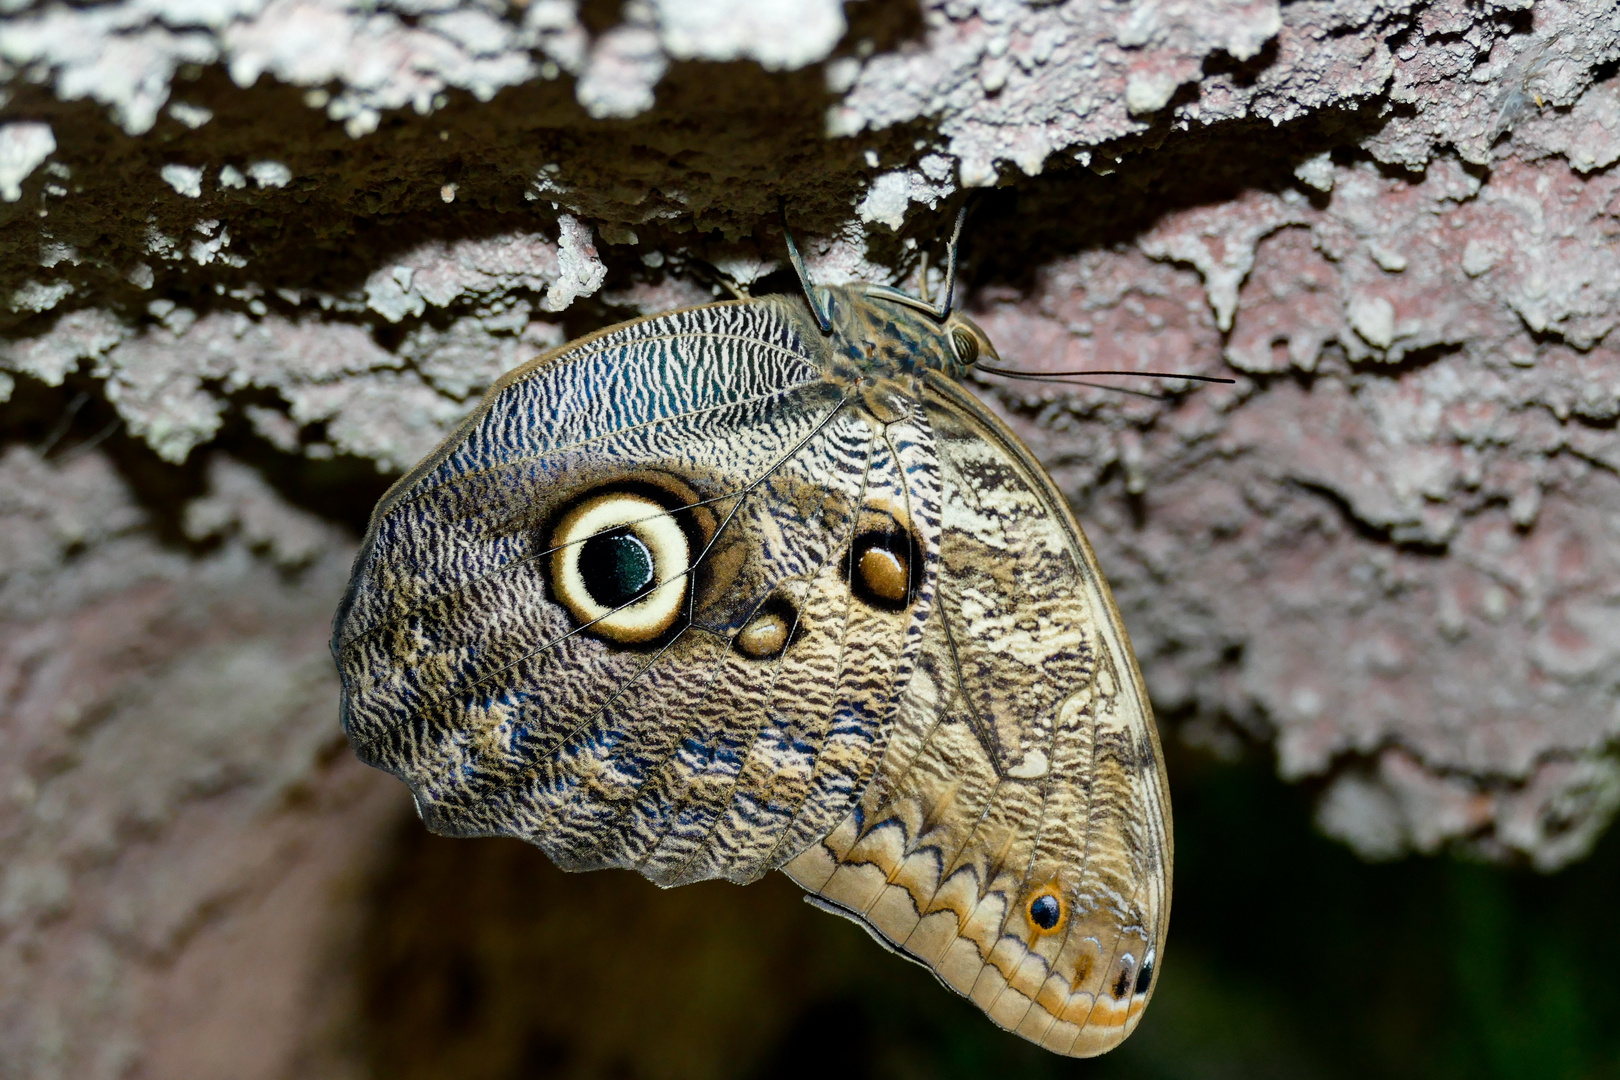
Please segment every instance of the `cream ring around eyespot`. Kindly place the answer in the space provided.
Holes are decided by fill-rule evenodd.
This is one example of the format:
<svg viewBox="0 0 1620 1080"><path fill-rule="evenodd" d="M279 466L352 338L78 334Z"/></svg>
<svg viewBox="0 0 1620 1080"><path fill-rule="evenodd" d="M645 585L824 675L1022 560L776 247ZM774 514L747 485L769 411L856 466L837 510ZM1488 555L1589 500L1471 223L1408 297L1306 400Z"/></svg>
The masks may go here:
<svg viewBox="0 0 1620 1080"><path fill-rule="evenodd" d="M552 584L557 599L590 631L620 643L635 644L652 640L671 628L681 613L690 561L688 538L668 510L650 498L616 490L585 499L566 514L551 534ZM652 585L645 595L622 605L605 604L592 592L582 560L590 555L589 540L622 534L634 537L651 562Z"/></svg>

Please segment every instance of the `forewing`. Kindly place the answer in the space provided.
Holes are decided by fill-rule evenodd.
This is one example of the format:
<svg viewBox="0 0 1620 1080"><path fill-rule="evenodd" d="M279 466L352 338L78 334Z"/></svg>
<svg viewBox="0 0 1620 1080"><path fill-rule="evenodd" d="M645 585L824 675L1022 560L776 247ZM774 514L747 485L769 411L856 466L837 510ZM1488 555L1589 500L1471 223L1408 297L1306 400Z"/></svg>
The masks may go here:
<svg viewBox="0 0 1620 1080"><path fill-rule="evenodd" d="M893 611L849 604L844 555L870 504L905 497L905 474L932 460L924 426L900 439L821 373L797 316L781 301L717 304L614 327L504 378L457 434L392 490L375 513L334 631L334 650L344 682L344 726L360 757L406 780L429 827L456 835L511 834L536 843L564 868L632 867L664 885L717 876L750 881L832 828L869 784L920 649L927 603ZM678 621L650 641L616 642L558 600L552 531L589 497L624 489L661 498L692 553ZM764 614L786 612L785 648L767 655L738 648L738 634ZM931 559L938 518L914 524Z"/></svg>
<svg viewBox="0 0 1620 1080"><path fill-rule="evenodd" d="M1153 988L1168 921L1172 852L1167 788L1155 727L1129 642L1090 549L1060 494L1019 441L966 392L942 380L930 385L925 409L941 465L943 509L935 594L920 659L874 782L836 830L785 867L790 876L973 999L996 1023L1059 1053L1090 1057L1117 1045L1134 1028Z"/></svg>

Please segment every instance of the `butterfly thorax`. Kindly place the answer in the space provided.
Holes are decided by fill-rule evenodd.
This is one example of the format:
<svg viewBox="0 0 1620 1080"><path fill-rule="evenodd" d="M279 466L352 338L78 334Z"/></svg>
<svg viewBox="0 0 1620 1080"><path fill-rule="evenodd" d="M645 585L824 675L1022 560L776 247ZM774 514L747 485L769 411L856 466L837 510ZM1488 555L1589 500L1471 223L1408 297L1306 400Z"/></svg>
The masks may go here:
<svg viewBox="0 0 1620 1080"><path fill-rule="evenodd" d="M983 331L960 313L937 313L930 305L895 290L866 285L817 288L818 298L832 326L827 332L815 332L828 351L829 373L843 382L869 379L911 381L933 370L959 381L979 357L996 355Z"/></svg>

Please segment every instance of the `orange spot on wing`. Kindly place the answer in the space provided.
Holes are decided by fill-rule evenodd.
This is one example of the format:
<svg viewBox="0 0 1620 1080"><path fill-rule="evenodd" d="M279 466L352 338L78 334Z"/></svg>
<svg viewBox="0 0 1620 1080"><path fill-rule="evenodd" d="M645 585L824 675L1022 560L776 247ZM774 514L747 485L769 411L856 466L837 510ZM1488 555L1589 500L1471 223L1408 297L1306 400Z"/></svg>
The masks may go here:
<svg viewBox="0 0 1620 1080"><path fill-rule="evenodd" d="M1094 965L1094 957L1088 952L1082 952L1075 958L1075 971L1071 981L1071 991L1078 993L1090 979Z"/></svg>

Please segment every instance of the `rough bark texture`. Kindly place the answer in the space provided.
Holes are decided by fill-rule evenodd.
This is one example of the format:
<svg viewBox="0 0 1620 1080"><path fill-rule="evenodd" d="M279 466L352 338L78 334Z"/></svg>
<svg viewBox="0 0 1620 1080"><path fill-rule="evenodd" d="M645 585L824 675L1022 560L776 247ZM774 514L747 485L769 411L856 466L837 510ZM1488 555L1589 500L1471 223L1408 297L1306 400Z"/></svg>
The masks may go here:
<svg viewBox="0 0 1620 1080"><path fill-rule="evenodd" d="M583 330L710 296L713 266L746 283L780 271L779 199L803 234L818 278L908 282L962 194L980 189L966 247L970 304L1010 363L1033 371L1091 367L1237 374L1239 383L1151 400L1082 387L985 385L1073 498L1112 582L1170 734L1222 750L1240 739L1272 741L1281 774L1319 786L1319 824L1371 858L1454 846L1551 870L1583 855L1620 805L1620 339L1620 3L1571 0L1067 0L631 0L609 3L418 0L123 0L83 7L9 0L0 19L0 399L7 398L0 465L0 932L0 1076L339 1075L354 1059L327 1029L362 879L405 805L396 784L354 767L337 736L324 635L357 527L383 481L430 448L503 369ZM273 978L224 978L264 955ZM243 1071L243 1034L267 1048Z"/></svg>

